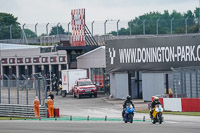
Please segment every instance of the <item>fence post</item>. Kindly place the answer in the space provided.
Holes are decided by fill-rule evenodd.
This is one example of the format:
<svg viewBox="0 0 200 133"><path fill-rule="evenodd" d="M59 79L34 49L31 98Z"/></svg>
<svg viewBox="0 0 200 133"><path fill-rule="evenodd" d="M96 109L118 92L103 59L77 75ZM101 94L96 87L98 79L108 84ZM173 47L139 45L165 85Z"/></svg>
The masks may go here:
<svg viewBox="0 0 200 133"><path fill-rule="evenodd" d="M131 22L131 21L128 23L129 27L130 37L132 35Z"/></svg>
<svg viewBox="0 0 200 133"><path fill-rule="evenodd" d="M44 92L45 90L44 96L46 100L47 98L47 90L46 79L41 73L39 74L42 78L44 83Z"/></svg>
<svg viewBox="0 0 200 133"><path fill-rule="evenodd" d="M187 34L187 26L188 28L187 24L188 16L185 20L185 34Z"/></svg>
<svg viewBox="0 0 200 133"><path fill-rule="evenodd" d="M0 105L1 103L1 85L2 79L0 79Z"/></svg>
<svg viewBox="0 0 200 133"><path fill-rule="evenodd" d="M5 74L4 73L4 77L7 78L8 82L8 104L10 104L10 78Z"/></svg>
<svg viewBox="0 0 200 133"><path fill-rule="evenodd" d="M146 19L144 20L143 21L143 35L145 35L145 23Z"/></svg>
<svg viewBox="0 0 200 133"><path fill-rule="evenodd" d="M173 17L171 20L171 33L172 35L173 26L172 28L172 23L174 19Z"/></svg>
<svg viewBox="0 0 200 133"><path fill-rule="evenodd" d="M157 32L156 32L158 36L158 26L159 19L157 19L156 22L156 28L157 26L156 30Z"/></svg>
<svg viewBox="0 0 200 133"><path fill-rule="evenodd" d="M192 72L190 72L190 98L192 98Z"/></svg>
<svg viewBox="0 0 200 133"><path fill-rule="evenodd" d="M118 31L119 33L119 21L121 20L118 20L117 23L117 38L119 36Z"/></svg>
<svg viewBox="0 0 200 133"><path fill-rule="evenodd" d="M93 25L95 21L92 21L91 28L92 34L93 36Z"/></svg>
<svg viewBox="0 0 200 133"><path fill-rule="evenodd" d="M16 80L17 93L17 104L19 104L19 79L15 76L17 75L13 74L12 75Z"/></svg>
<svg viewBox="0 0 200 133"><path fill-rule="evenodd" d="M23 77L25 81L26 91L26 103L28 106L28 79L24 76L26 75L22 75L22 77Z"/></svg>

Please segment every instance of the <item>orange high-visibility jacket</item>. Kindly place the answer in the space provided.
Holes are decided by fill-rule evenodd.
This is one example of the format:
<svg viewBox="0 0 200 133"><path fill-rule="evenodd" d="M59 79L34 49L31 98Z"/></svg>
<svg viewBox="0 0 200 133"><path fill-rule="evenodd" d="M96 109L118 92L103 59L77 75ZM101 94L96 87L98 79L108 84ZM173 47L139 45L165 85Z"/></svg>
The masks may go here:
<svg viewBox="0 0 200 133"><path fill-rule="evenodd" d="M41 102L37 99L35 99L33 103L34 103L34 107L39 107L40 103Z"/></svg>
<svg viewBox="0 0 200 133"><path fill-rule="evenodd" d="M52 99L48 99L47 103L48 107L48 108L52 108L53 106L53 100Z"/></svg>

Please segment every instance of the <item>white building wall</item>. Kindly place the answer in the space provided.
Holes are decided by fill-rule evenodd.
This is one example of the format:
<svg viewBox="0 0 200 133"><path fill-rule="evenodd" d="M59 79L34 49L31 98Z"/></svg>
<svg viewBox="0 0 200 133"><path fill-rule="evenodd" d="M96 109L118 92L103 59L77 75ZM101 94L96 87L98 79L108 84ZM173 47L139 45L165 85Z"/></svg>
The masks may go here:
<svg viewBox="0 0 200 133"><path fill-rule="evenodd" d="M105 48L103 45L102 47L100 47L83 55L79 56L77 59L77 68L83 69L94 68L105 68L106 66Z"/></svg>
<svg viewBox="0 0 200 133"><path fill-rule="evenodd" d="M164 94L165 82L165 74L163 73L142 73L142 88L143 96L143 100L147 101L151 101L151 98L152 96Z"/></svg>
<svg viewBox="0 0 200 133"><path fill-rule="evenodd" d="M110 74L110 91L112 92L110 92L113 97L116 98L121 99L125 99L127 97L128 93L128 73L114 73Z"/></svg>

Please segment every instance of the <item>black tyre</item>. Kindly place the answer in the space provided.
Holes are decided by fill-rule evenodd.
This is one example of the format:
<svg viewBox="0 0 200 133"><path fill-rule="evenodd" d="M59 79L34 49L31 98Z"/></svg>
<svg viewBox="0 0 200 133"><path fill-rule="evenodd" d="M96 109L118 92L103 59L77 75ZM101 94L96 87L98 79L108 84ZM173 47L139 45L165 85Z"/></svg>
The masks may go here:
<svg viewBox="0 0 200 133"><path fill-rule="evenodd" d="M66 91L64 91L66 90L62 91L62 97L66 97Z"/></svg>
<svg viewBox="0 0 200 133"><path fill-rule="evenodd" d="M80 99L81 97L82 96L78 94L78 98Z"/></svg>
<svg viewBox="0 0 200 133"><path fill-rule="evenodd" d="M74 92L73 93L73 97L76 98L76 96Z"/></svg>
<svg viewBox="0 0 200 133"><path fill-rule="evenodd" d="M156 120L157 119L153 118L152 123L155 124L156 122Z"/></svg>
<svg viewBox="0 0 200 133"><path fill-rule="evenodd" d="M128 117L131 124L133 121L133 114L129 114L129 115Z"/></svg>
<svg viewBox="0 0 200 133"><path fill-rule="evenodd" d="M162 115L160 114L158 115L159 119L158 121L160 125L161 123L162 125Z"/></svg>

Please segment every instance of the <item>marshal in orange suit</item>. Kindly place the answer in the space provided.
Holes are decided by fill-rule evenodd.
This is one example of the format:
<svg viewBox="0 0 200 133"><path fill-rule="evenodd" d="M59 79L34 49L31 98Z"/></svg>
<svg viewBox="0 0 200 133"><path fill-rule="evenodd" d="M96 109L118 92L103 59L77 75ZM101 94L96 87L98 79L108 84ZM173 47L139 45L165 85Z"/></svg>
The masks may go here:
<svg viewBox="0 0 200 133"><path fill-rule="evenodd" d="M47 103L48 107L49 117L52 118L54 117L54 112L53 101L49 95Z"/></svg>
<svg viewBox="0 0 200 133"><path fill-rule="evenodd" d="M37 96L36 95L34 102L33 101L34 106L35 118L40 118L40 109L39 108L40 102Z"/></svg>

